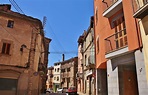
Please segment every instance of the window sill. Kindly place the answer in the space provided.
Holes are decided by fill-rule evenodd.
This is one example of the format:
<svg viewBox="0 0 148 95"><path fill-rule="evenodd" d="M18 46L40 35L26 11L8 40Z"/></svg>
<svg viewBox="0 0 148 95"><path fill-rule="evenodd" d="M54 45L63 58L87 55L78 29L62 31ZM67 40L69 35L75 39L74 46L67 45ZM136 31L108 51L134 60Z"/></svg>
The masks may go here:
<svg viewBox="0 0 148 95"><path fill-rule="evenodd" d="M8 56L8 57L12 55L10 54L8 54L0 53L0 56Z"/></svg>

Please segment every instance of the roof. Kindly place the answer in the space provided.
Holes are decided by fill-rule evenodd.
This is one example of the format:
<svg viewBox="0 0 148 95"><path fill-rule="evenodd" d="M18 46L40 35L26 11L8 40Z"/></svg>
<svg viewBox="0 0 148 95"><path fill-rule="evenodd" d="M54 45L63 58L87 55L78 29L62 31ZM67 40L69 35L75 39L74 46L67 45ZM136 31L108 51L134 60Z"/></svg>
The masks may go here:
<svg viewBox="0 0 148 95"><path fill-rule="evenodd" d="M31 21L32 23L32 21L38 23L41 29L43 29L42 23L39 19L31 17L32 16L28 16L24 14L21 14L17 12L12 11L11 9L11 5L9 4L0 4L0 13L1 13L11 16L17 17L22 19Z"/></svg>

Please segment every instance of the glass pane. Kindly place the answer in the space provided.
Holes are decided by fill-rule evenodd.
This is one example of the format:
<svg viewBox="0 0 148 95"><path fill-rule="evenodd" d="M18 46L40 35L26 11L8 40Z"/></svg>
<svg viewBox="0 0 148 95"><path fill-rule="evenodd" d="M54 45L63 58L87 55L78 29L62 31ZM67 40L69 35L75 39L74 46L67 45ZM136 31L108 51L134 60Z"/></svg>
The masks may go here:
<svg viewBox="0 0 148 95"><path fill-rule="evenodd" d="M4 55L6 47L6 43L3 43L2 52Z"/></svg>
<svg viewBox="0 0 148 95"><path fill-rule="evenodd" d="M10 79L4 78L0 78L0 90L17 90L17 84L18 80L16 79Z"/></svg>
<svg viewBox="0 0 148 95"><path fill-rule="evenodd" d="M6 54L9 54L10 52L10 46L12 45L8 44L7 45Z"/></svg>

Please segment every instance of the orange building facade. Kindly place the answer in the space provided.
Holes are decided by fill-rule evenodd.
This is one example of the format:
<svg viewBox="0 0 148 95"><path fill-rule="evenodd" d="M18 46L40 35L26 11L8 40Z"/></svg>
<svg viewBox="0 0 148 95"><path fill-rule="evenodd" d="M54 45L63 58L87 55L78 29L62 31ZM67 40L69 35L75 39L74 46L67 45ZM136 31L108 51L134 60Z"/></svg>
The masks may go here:
<svg viewBox="0 0 148 95"><path fill-rule="evenodd" d="M95 40L96 70L96 95L147 95L148 93L146 89L147 89L147 85L143 86L141 86L141 84L146 83L146 70L144 64L144 59L142 49L141 37L137 24L137 20L133 17L133 13L132 0L94 0L94 6L95 30L94 28L95 34Z"/></svg>

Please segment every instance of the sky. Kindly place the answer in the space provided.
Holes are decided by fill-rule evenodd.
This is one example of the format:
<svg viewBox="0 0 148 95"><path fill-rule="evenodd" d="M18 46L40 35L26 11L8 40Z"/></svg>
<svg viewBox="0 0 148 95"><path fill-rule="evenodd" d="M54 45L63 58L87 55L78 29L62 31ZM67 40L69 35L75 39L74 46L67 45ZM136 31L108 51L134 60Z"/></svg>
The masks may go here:
<svg viewBox="0 0 148 95"><path fill-rule="evenodd" d="M52 40L49 46L49 51L50 53L48 59L48 67L51 66L53 66L54 63L62 61L62 54L65 54L65 60L78 56L78 45L77 41L79 37L85 31L83 30L87 30L90 24L90 17L93 16L93 0L0 0L0 3L3 4L11 4L12 1L17 3L17 4L25 15L35 17L33 18L37 18L42 21L43 21L43 17L45 17L47 18L46 23L44 28L46 37L52 39ZM12 10L16 12L20 12L22 11L17 11L12 5Z"/></svg>

